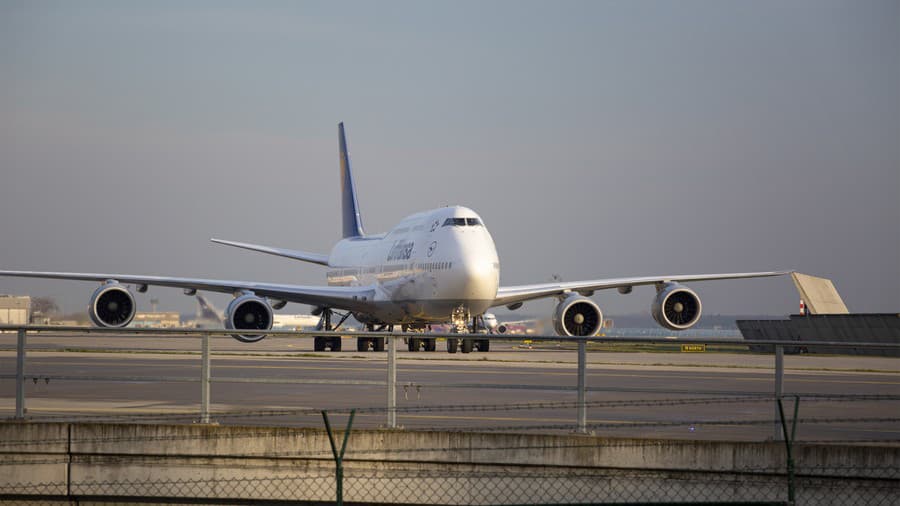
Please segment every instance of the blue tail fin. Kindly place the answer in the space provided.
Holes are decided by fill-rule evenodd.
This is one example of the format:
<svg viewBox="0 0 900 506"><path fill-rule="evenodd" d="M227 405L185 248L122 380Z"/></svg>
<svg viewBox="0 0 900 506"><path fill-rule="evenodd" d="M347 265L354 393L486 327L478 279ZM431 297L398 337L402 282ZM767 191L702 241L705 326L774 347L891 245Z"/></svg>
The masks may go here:
<svg viewBox="0 0 900 506"><path fill-rule="evenodd" d="M360 216L356 193L347 146L343 122L339 123L339 139L341 182L343 238L365 236Z"/></svg>

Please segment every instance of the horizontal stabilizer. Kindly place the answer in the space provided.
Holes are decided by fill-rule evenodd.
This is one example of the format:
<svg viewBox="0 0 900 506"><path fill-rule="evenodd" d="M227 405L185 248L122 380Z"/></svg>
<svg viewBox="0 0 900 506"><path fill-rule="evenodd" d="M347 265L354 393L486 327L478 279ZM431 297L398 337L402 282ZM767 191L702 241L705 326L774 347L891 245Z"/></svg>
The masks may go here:
<svg viewBox="0 0 900 506"><path fill-rule="evenodd" d="M229 241L212 238L211 241L215 243L231 246L278 256L285 257L312 263L328 266L328 255L307 252L252 244Z"/></svg>

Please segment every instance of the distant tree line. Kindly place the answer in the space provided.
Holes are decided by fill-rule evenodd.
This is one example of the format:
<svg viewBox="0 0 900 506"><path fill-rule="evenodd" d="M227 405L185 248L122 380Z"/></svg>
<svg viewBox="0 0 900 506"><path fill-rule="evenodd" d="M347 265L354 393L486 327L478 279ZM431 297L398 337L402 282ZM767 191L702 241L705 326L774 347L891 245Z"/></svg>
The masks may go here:
<svg viewBox="0 0 900 506"><path fill-rule="evenodd" d="M31 300L31 310L32 314L38 314L46 316L59 312L59 307L54 298L52 297L46 296L44 297L33 297Z"/></svg>

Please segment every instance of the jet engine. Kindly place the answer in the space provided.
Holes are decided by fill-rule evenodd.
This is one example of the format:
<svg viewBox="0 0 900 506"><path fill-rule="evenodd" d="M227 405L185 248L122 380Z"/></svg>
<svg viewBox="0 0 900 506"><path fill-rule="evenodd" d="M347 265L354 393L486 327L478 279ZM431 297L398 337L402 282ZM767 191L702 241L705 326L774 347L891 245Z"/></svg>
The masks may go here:
<svg viewBox="0 0 900 506"><path fill-rule="evenodd" d="M593 336L600 330L603 320L602 313L599 307L591 300L585 297L573 294L562 300L556 307L553 320L556 333L561 336Z"/></svg>
<svg viewBox="0 0 900 506"><path fill-rule="evenodd" d="M274 319L272 308L266 300L251 293L246 293L233 299L227 307L225 315L225 328L237 330L267 330L272 328ZM231 334L236 340L246 343L253 343L262 340L267 334Z"/></svg>
<svg viewBox="0 0 900 506"><path fill-rule="evenodd" d="M684 330L692 327L698 322L701 315L701 302L697 294L686 287L677 283L668 283L657 289L657 293L651 305L651 313L656 322L669 330Z"/></svg>
<svg viewBox="0 0 900 506"><path fill-rule="evenodd" d="M132 320L135 314L136 308L135 300L131 293L126 288L115 281L109 281L97 289L92 295L88 311L91 320L96 326L103 327L121 328L127 326Z"/></svg>
<svg viewBox="0 0 900 506"><path fill-rule="evenodd" d="M353 313L353 317L360 323L367 325L379 326L384 324L384 322L380 321L370 314L366 313ZM315 316L319 316L314 313L311 313ZM321 311L318 313L321 314Z"/></svg>

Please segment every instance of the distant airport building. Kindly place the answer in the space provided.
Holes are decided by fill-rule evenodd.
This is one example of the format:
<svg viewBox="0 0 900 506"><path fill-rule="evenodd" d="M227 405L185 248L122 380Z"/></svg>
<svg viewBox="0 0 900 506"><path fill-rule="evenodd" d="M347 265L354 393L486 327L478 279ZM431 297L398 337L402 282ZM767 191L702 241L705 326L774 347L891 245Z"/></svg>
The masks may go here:
<svg viewBox="0 0 900 506"><path fill-rule="evenodd" d="M31 311L31 297L26 296L0 295L0 325L24 325L30 323Z"/></svg>
<svg viewBox="0 0 900 506"><path fill-rule="evenodd" d="M130 326L138 328L162 328L181 327L180 313L176 312L146 312L144 313L136 313Z"/></svg>

